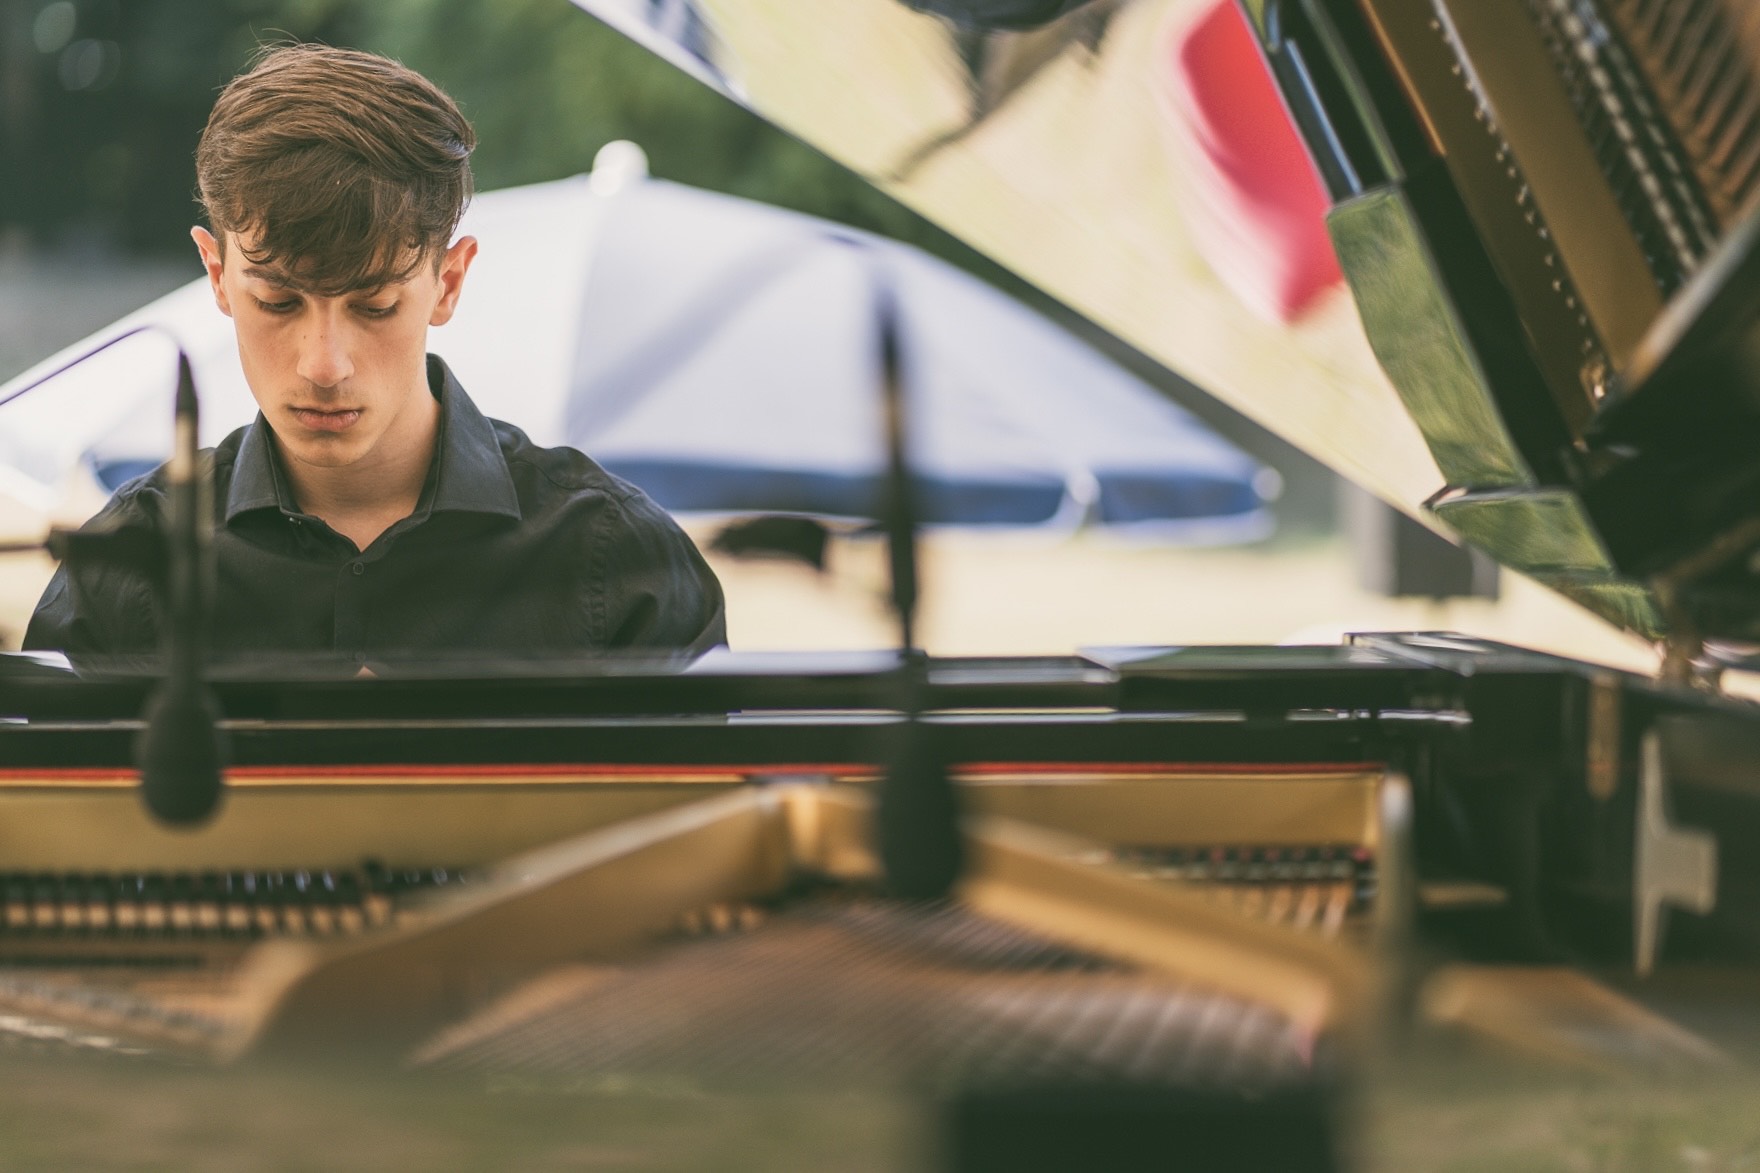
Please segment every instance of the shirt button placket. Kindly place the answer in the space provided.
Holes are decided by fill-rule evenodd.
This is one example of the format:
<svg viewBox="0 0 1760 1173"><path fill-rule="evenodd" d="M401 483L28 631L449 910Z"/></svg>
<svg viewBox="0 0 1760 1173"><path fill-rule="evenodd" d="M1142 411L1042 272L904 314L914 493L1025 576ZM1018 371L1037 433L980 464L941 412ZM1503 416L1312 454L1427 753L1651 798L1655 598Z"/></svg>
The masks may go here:
<svg viewBox="0 0 1760 1173"><path fill-rule="evenodd" d="M356 580L363 579L367 568L364 561L358 557L340 564L336 592L335 621L335 647L338 652L350 653L357 662L365 659L365 583Z"/></svg>

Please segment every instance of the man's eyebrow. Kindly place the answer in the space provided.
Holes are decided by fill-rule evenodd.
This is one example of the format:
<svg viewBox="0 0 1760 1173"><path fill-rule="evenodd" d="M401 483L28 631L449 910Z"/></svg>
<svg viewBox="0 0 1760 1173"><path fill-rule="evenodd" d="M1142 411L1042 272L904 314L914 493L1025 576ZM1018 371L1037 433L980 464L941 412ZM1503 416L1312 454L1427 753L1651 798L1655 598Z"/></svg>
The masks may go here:
<svg viewBox="0 0 1760 1173"><path fill-rule="evenodd" d="M290 277L283 273L275 270L258 267L248 267L243 272L244 276L261 280L278 287L293 291L302 291L302 287Z"/></svg>
<svg viewBox="0 0 1760 1173"><path fill-rule="evenodd" d="M289 291L303 293L310 292L309 288L293 278L278 270L253 266L243 269L243 275L248 278L255 278ZM343 291L343 295L357 295L374 296L384 291L392 283L376 281L351 287Z"/></svg>

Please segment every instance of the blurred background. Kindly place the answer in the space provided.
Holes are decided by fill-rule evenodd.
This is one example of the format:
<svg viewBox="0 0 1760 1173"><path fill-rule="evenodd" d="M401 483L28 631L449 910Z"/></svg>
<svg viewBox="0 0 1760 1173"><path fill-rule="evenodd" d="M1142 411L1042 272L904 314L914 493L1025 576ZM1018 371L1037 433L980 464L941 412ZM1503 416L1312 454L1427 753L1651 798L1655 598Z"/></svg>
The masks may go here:
<svg viewBox="0 0 1760 1173"><path fill-rule="evenodd" d="M1075 335L1275 475L1261 480L1270 524L1245 537L1196 542L1106 526L954 527L927 535L922 642L942 653L1060 652L1095 645L1335 641L1343 631L1451 628L1649 671L1653 652L1532 583L1467 557L1129 344L1052 299L892 198L920 170L934 183L937 151L1006 150L1015 110L1057 101L1065 87L1093 84L1092 61L1125 58L1198 0L1152 0L1110 28L1062 23L1048 41L1011 42L979 61L972 46L949 40L972 79L974 122L860 177L752 114L744 99L776 79L765 58L789 47L742 44L718 33L717 4L661 0L589 0L617 29L559 0L0 0L0 383L199 274L186 231L197 215L191 154L216 90L264 43L290 39L353 45L389 54L433 78L454 96L478 129L477 186L483 192L582 174L608 142L639 143L653 176L792 209L908 243L1017 299ZM882 647L894 638L883 603L884 551L871 532L832 527L818 569L787 559L711 555L729 593L730 636L736 649ZM1321 280L1302 293L1301 328L1332 357L1331 368L1374 373L1347 297ZM0 568L0 644L14 645L49 566L16 558ZM1171 199L1155 213L1156 240L1209 285L1191 202ZM1231 362L1302 397L1304 372L1277 349L1235 345ZM856 19L918 32L940 27L890 0L847 0ZM821 95L827 118L861 108L859 62L828 63L844 86ZM684 517L702 545L715 543L726 518ZM631 30L669 47L679 69L622 35ZM1164 319L1184 306L1144 306ZM1037 224L1010 224L1031 239Z"/></svg>

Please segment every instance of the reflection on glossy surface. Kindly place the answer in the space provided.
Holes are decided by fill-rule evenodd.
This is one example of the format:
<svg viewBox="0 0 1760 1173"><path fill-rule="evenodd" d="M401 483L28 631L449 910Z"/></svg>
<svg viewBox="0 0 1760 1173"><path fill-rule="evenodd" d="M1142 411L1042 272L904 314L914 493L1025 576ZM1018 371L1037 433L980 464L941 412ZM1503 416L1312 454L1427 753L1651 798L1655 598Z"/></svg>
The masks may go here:
<svg viewBox="0 0 1760 1173"><path fill-rule="evenodd" d="M1329 226L1372 346L1430 444L1447 483L1481 488L1532 483L1533 477L1493 407L1484 372L1464 334L1458 317L1437 283L1432 259L1404 196L1394 191L1371 192L1339 205L1329 217Z"/></svg>
<svg viewBox="0 0 1760 1173"><path fill-rule="evenodd" d="M1378 493L1412 510L1443 483L1427 450L1364 342L1349 298L1334 293L1295 328L1254 321L1201 258L1190 235L1185 207L1196 196L1178 134L1168 127L1162 98L1174 38L1204 7L1186 0L1135 3L1119 7L1090 48L1094 13L1086 7L1030 35L1044 60L1000 88L980 89L975 126L971 40L948 23L888 0L817 5L798 0L715 0L707 5L742 71L749 101L762 112L1228 402Z"/></svg>
<svg viewBox="0 0 1760 1173"><path fill-rule="evenodd" d="M1293 325L1271 325L1242 310L1256 299L1229 265L1251 270L1254 245L1292 265L1291 210L1253 188L1241 169L1264 159L1191 97L1196 76L1183 56L1218 9L1199 0L1088 4L1022 34L925 17L889 0L820 7L792 0L707 0L729 46L742 62L752 105L1364 487L1417 515L1446 486L1463 496L1433 518L1611 621L1654 639L1663 626L1647 590L1617 573L1585 512L1555 490L1523 504L1505 490L1566 482L1559 438L1542 426L1551 410L1579 429L1604 366L1597 344L1550 346L1574 330L1600 331L1613 361L1624 355L1633 324L1655 314L1655 291L1631 279L1633 246L1579 247L1576 278L1558 263L1564 247L1606 237L1618 220L1594 168L1571 163L1586 150L1535 47L1503 53L1489 6L1371 5L1378 36L1394 36L1430 73L1399 82L1420 91L1461 125L1423 125L1429 148L1392 140L1373 109L1386 95L1349 92L1369 137L1364 174L1333 190L1328 229L1374 347L1371 354L1350 299L1336 292L1287 311ZM1402 194L1408 154L1435 165L1424 183L1454 183L1472 220L1544 245L1531 258L1537 274L1498 272L1465 292L1430 253L1454 244L1427 238ZM1497 281L1520 281L1506 335L1485 338L1465 327L1469 308L1482 333L1490 309L1450 303L1450 294L1497 301ZM1511 360L1521 330L1542 331L1540 370ZM1454 54L1472 50L1490 72L1466 77ZM1272 228L1217 243L1255 215ZM1263 31L1265 5L1244 6ZM1535 199L1558 204L1541 220ZM1536 170L1525 179L1510 151Z"/></svg>
<svg viewBox="0 0 1760 1173"><path fill-rule="evenodd" d="M1339 204L1327 221L1373 348L1426 438L1451 489L1430 502L1435 514L1462 538L1616 624L1652 639L1661 637L1664 624L1648 589L1619 575L1575 492L1539 485L1498 411L1490 382L1436 271L1435 260L1403 192L1379 189Z"/></svg>
<svg viewBox="0 0 1760 1173"><path fill-rule="evenodd" d="M1530 489L1465 493L1436 501L1436 513L1467 540L1485 549L1496 551L1501 560L1586 607L1647 638L1660 638L1664 623L1649 589L1618 576L1577 496L1565 490Z"/></svg>

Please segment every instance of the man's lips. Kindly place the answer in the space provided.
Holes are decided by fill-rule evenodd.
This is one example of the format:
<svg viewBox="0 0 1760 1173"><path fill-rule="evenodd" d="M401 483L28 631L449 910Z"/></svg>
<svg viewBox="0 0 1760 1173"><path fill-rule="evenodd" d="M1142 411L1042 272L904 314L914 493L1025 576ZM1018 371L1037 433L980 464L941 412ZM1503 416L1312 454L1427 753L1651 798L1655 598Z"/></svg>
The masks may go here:
<svg viewBox="0 0 1760 1173"><path fill-rule="evenodd" d="M362 413L359 409L330 410L294 407L289 410L295 419L307 428L317 431L332 432L341 432L352 426L360 417Z"/></svg>

